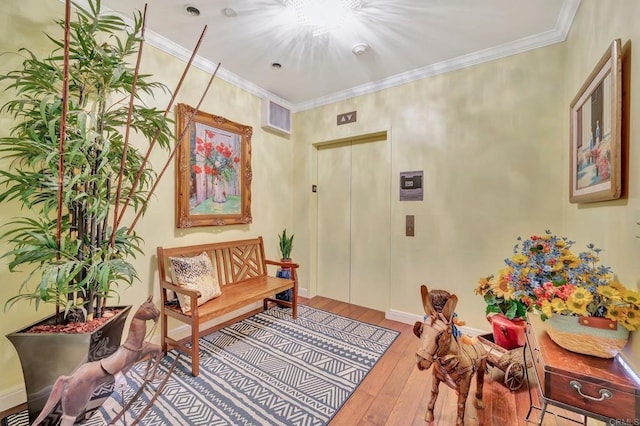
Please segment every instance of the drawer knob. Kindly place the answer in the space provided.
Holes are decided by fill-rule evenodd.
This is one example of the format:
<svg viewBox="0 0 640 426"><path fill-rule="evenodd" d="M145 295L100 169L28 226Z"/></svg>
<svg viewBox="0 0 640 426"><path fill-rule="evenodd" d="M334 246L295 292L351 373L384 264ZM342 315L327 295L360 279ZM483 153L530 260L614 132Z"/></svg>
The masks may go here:
<svg viewBox="0 0 640 426"><path fill-rule="evenodd" d="M572 380L569 384L572 388L576 390L580 396L593 401L601 401L612 398L612 392L606 389L600 389L599 394L600 392L600 397L598 398L584 394L582 393L581 389L581 385L578 381Z"/></svg>

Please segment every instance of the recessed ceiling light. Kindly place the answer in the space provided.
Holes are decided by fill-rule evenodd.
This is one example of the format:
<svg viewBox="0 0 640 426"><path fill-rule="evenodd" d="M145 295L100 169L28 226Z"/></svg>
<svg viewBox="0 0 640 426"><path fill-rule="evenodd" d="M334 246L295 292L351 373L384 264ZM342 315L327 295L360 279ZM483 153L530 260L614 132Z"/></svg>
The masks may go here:
<svg viewBox="0 0 640 426"><path fill-rule="evenodd" d="M192 5L187 5L186 7L185 5L185 10L188 15L193 16L195 17L200 15L200 10L196 7Z"/></svg>
<svg viewBox="0 0 640 426"><path fill-rule="evenodd" d="M228 17L235 17L237 16L237 12L232 8L228 7L222 10L223 14Z"/></svg>
<svg viewBox="0 0 640 426"><path fill-rule="evenodd" d="M359 56L363 54L369 49L369 45L365 43L359 43L355 45L354 45L352 49L353 54Z"/></svg>

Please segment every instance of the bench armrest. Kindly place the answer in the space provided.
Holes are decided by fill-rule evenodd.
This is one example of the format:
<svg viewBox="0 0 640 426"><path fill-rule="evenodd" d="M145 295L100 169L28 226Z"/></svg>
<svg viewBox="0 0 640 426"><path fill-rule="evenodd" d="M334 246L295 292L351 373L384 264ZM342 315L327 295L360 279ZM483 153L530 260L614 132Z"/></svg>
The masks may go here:
<svg viewBox="0 0 640 426"><path fill-rule="evenodd" d="M167 281L161 281L160 284L161 288L169 290L192 297L198 298L202 296L201 292L196 289L191 289L181 286L176 285Z"/></svg>
<svg viewBox="0 0 640 426"><path fill-rule="evenodd" d="M284 262L276 261L265 259L265 264L278 266L286 268L299 268L299 265L295 263L289 262Z"/></svg>

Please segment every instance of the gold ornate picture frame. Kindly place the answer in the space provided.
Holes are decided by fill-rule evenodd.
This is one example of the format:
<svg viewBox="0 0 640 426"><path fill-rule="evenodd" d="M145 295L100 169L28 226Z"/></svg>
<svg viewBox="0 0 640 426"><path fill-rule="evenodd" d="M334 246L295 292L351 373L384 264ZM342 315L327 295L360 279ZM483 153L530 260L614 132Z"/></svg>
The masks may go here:
<svg viewBox="0 0 640 426"><path fill-rule="evenodd" d="M251 223L251 183L252 179L251 158L251 147L252 127L230 121L223 117L199 111L185 104L178 104L176 108L176 128L178 137L182 136L178 146L176 160L176 227L183 228L202 226L216 226Z"/></svg>
<svg viewBox="0 0 640 426"><path fill-rule="evenodd" d="M589 76L572 102L570 108L570 203L586 203L609 200L620 198L622 192L621 163L622 95L622 73L621 40L616 38Z"/></svg>

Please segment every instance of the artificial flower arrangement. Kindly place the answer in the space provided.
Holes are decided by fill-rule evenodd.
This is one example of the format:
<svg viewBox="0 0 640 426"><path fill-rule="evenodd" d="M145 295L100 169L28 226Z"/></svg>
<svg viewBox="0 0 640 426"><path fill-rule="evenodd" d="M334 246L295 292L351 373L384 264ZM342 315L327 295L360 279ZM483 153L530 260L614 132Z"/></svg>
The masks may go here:
<svg viewBox="0 0 640 426"><path fill-rule="evenodd" d="M512 257L505 259L506 266L496 275L481 279L475 290L477 294L482 295L487 303L487 313L501 312L508 317L524 317L527 311L535 310L540 312L543 322L555 314L569 316L590 316L607 318L614 321L632 332L640 326L640 293L626 288L613 278L612 268L600 264L599 253L603 250L596 248L591 244L587 245L588 250L575 255L571 248L574 243L565 237L558 237L547 230L543 236L532 236L526 240L519 237Z"/></svg>

